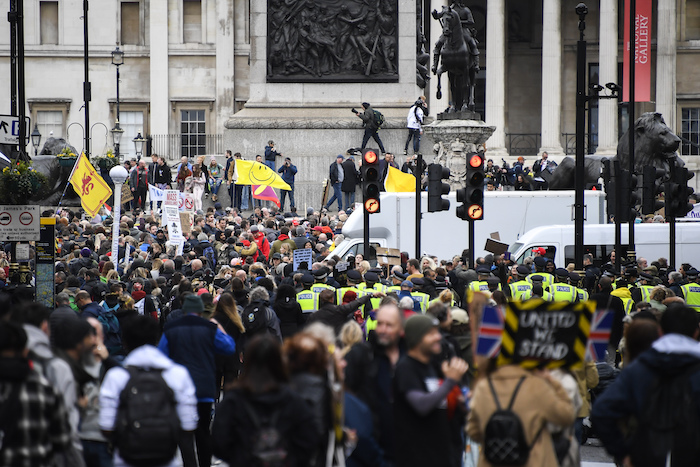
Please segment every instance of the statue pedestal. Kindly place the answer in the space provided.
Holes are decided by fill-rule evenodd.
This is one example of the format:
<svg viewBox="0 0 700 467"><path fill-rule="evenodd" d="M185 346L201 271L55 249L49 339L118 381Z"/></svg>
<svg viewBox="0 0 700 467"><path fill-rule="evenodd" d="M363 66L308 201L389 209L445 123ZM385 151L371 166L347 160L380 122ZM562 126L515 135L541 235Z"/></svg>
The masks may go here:
<svg viewBox="0 0 700 467"><path fill-rule="evenodd" d="M437 163L450 169L450 178L449 183L452 191L465 187L466 167L466 154L477 151L478 147L485 143L495 130L496 126L490 126L480 120L456 119L441 119L423 127L425 135L434 141L433 151L435 156L432 162Z"/></svg>

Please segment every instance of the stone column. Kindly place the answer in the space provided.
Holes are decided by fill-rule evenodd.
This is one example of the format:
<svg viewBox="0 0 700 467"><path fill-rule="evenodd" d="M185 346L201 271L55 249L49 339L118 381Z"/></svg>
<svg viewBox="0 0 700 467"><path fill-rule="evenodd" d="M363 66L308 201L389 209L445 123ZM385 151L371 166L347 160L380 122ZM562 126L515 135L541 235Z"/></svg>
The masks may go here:
<svg viewBox="0 0 700 467"><path fill-rule="evenodd" d="M218 0L216 4L217 19L215 23L216 27L216 111L217 117L216 128L223 128L223 124L234 111L234 13L233 0Z"/></svg>
<svg viewBox="0 0 700 467"><path fill-rule="evenodd" d="M445 73L442 78L442 98L438 100L436 97L437 87L437 76L431 72L429 83L425 91L429 93L426 95L428 102L431 116L435 117L439 113L443 112L448 106L450 97L448 79ZM440 22L430 17L430 37L428 38L430 50L430 56L429 67L432 67L434 56L434 45L438 40L442 33ZM433 9L440 11L443 5L448 6L447 0L431 0L431 10L424 13L430 15Z"/></svg>
<svg viewBox="0 0 700 467"><path fill-rule="evenodd" d="M149 15L150 69L150 123L149 130L150 134L165 135L170 133L169 125L170 119L168 70L168 2L160 1L158 2L151 2Z"/></svg>
<svg viewBox="0 0 700 467"><path fill-rule="evenodd" d="M656 111L662 114L666 123L672 130L676 131L676 45L677 35L676 12L676 0L659 0L657 14L657 53L656 76Z"/></svg>
<svg viewBox="0 0 700 467"><path fill-rule="evenodd" d="M617 0L601 0L600 7L599 67L600 85L604 85L611 82L620 84L617 77L618 67L617 57L618 53L618 23ZM608 155L616 154L618 139L618 101L611 99L600 99L599 104L598 129L598 146L595 154Z"/></svg>
<svg viewBox="0 0 700 467"><path fill-rule="evenodd" d="M544 0L543 7L542 79L541 128L541 143L540 154L546 151L551 156L561 156L564 152L561 145L561 113L562 101L561 96L562 64L561 17L561 0Z"/></svg>
<svg viewBox="0 0 700 467"><path fill-rule="evenodd" d="M485 113L486 123L491 126L495 127L495 131L486 143L489 157L496 158L508 156L506 145L505 130L505 109L506 89L505 85L506 73L505 20L505 0L489 0L487 4L486 73L487 72Z"/></svg>

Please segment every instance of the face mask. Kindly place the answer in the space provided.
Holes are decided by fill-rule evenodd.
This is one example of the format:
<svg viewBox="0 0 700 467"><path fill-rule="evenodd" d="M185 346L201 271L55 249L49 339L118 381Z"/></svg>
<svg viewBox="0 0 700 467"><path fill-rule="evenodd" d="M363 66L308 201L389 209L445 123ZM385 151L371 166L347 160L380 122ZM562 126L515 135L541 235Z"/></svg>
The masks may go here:
<svg viewBox="0 0 700 467"><path fill-rule="evenodd" d="M228 280L231 279L232 275L230 274L226 274L225 273L224 278Z"/></svg>

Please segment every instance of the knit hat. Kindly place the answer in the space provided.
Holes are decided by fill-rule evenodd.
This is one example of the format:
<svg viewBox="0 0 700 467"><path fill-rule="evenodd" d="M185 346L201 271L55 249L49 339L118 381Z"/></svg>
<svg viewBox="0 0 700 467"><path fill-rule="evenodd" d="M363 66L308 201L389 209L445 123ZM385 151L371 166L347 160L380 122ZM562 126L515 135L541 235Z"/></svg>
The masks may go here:
<svg viewBox="0 0 700 467"><path fill-rule="evenodd" d="M433 329L438 327L439 323L435 318L424 315L414 315L407 320L405 326L405 340L408 348L411 349L415 348L421 341L425 335Z"/></svg>
<svg viewBox="0 0 700 467"><path fill-rule="evenodd" d="M84 257L89 257L91 254L91 250L88 248L86 247L82 249L80 254Z"/></svg>
<svg viewBox="0 0 700 467"><path fill-rule="evenodd" d="M191 294L186 296L184 300L182 305L182 309L183 313L202 313L204 310L204 305L200 297L196 295Z"/></svg>

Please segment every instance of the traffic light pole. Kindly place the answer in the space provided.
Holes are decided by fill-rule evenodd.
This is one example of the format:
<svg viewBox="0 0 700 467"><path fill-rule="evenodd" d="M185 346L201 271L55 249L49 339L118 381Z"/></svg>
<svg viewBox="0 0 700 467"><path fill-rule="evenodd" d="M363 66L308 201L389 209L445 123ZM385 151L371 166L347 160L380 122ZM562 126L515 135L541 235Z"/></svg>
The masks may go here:
<svg viewBox="0 0 700 467"><path fill-rule="evenodd" d="M670 270L675 270L676 264L676 218L672 215L669 220L669 224L670 260L669 258L670 264Z"/></svg>
<svg viewBox="0 0 700 467"><path fill-rule="evenodd" d="M635 173L635 164L634 160L635 146L634 138L635 134L635 78L636 44L635 40L636 32L636 0L630 0L629 35L630 46L629 69L629 82L628 86L629 92L629 102L628 113L629 129L628 133L629 137L629 167L630 177ZM635 242L635 217L630 215L628 228L629 234L629 239L627 257L629 261L636 261Z"/></svg>
<svg viewBox="0 0 700 467"><path fill-rule="evenodd" d="M369 220L370 216L369 212L365 209L363 209L364 220L363 223L363 258L369 260L370 245L369 234L370 236L369 224Z"/></svg>
<svg viewBox="0 0 700 467"><path fill-rule="evenodd" d="M586 81L585 77L586 59L586 43L584 39L585 21L585 12L579 12L579 26L580 37L577 43L577 76L576 99L576 142L575 175L575 204L574 208L575 218L574 224L575 240L575 268L583 271L584 237L584 191L585 187L584 166L585 109L586 99Z"/></svg>
<svg viewBox="0 0 700 467"><path fill-rule="evenodd" d="M622 189L621 165L619 161L613 161L613 172L615 179L615 218L615 262L614 264L616 271L620 271L622 246L621 248L621 224L622 200Z"/></svg>
<svg viewBox="0 0 700 467"><path fill-rule="evenodd" d="M419 174L416 176L415 199L415 212L416 216L415 225L415 258L420 260L421 254L421 225L422 223L421 200L422 187L421 182L423 171L422 169L423 165L423 159L422 154L417 154L417 161L416 172Z"/></svg>
<svg viewBox="0 0 700 467"><path fill-rule="evenodd" d="M474 255L475 235L475 227L474 220L468 220L469 229L468 227L469 232L468 251L468 263L469 261L468 267L474 269L475 269Z"/></svg>

